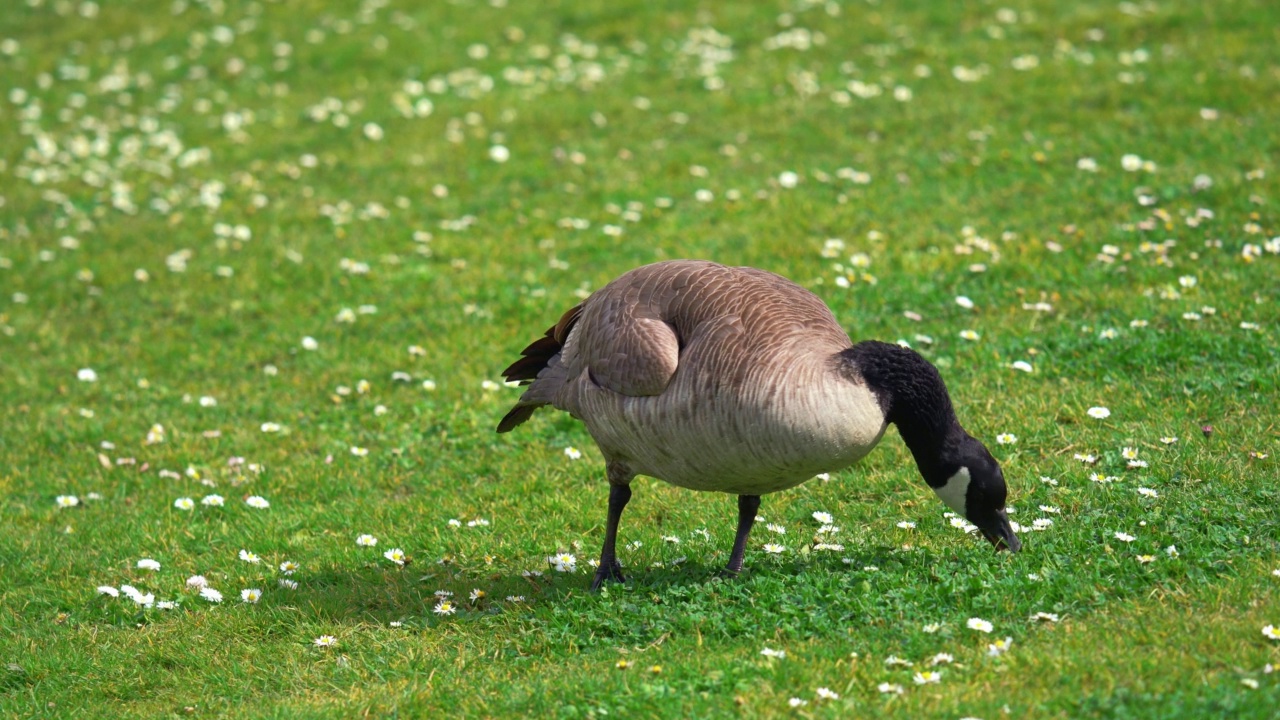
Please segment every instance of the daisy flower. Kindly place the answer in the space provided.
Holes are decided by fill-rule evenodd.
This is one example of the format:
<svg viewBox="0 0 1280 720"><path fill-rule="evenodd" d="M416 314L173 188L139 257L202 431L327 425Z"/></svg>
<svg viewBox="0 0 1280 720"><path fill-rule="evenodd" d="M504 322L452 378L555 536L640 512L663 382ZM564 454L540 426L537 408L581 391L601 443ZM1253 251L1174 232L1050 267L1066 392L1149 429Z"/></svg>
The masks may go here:
<svg viewBox="0 0 1280 720"><path fill-rule="evenodd" d="M77 506L81 503L75 495L59 495L55 501L58 508L69 508Z"/></svg>
<svg viewBox="0 0 1280 720"><path fill-rule="evenodd" d="M434 606L433 611L437 614L442 616L454 614L456 612L456 608L450 600L442 600Z"/></svg>
<svg viewBox="0 0 1280 720"><path fill-rule="evenodd" d="M255 495L246 498L245 503L251 507L257 509L267 509L271 504L264 498L260 496Z"/></svg>
<svg viewBox="0 0 1280 720"><path fill-rule="evenodd" d="M940 682L942 674L941 671L925 671L923 672L918 672L913 675L913 680L917 685L936 684Z"/></svg>
<svg viewBox="0 0 1280 720"><path fill-rule="evenodd" d="M115 598L118 598L120 593L118 589L112 586L98 586L97 589L98 594L105 595Z"/></svg>
<svg viewBox="0 0 1280 720"><path fill-rule="evenodd" d="M157 571L161 569L161 564L156 560L149 558L142 558L136 564L136 568L146 570Z"/></svg>
<svg viewBox="0 0 1280 720"><path fill-rule="evenodd" d="M1015 444L1018 440L1017 436L1011 433L1000 433L996 439L998 444L1004 445L1007 444Z"/></svg>
<svg viewBox="0 0 1280 720"><path fill-rule="evenodd" d="M1175 558L1179 557L1179 552L1175 545L1169 545L1165 550L1166 554L1171 558Z"/></svg>
<svg viewBox="0 0 1280 720"><path fill-rule="evenodd" d="M296 590L299 586L298 582L287 578L280 578L278 581L278 586L284 589L292 590Z"/></svg>
<svg viewBox="0 0 1280 720"><path fill-rule="evenodd" d="M356 542L358 546L372 547L377 545L378 542L377 538L369 534L362 534L357 537Z"/></svg>
<svg viewBox="0 0 1280 720"><path fill-rule="evenodd" d="M784 546L774 543L768 543L763 546L763 550L767 553L774 554L779 554L787 550Z"/></svg>
<svg viewBox="0 0 1280 720"><path fill-rule="evenodd" d="M1012 363L1010 367L1013 369L1028 373L1033 372L1033 366L1027 361L1020 360Z"/></svg>
<svg viewBox="0 0 1280 720"><path fill-rule="evenodd" d="M153 593L143 593L134 587L127 585L122 585L120 590L130 598L134 602L138 605L146 607L150 607L154 604L155 598Z"/></svg>
<svg viewBox="0 0 1280 720"><path fill-rule="evenodd" d="M313 644L318 647L331 647L336 645L337 641L335 637L331 635L322 635L313 640Z"/></svg>
<svg viewBox="0 0 1280 720"><path fill-rule="evenodd" d="M901 521L895 524L898 528L910 530L911 529L915 529L916 525L914 522L908 521Z"/></svg>
<svg viewBox="0 0 1280 720"><path fill-rule="evenodd" d="M776 650L765 646L760 652L761 655L772 658L783 659L787 656L785 650Z"/></svg>
<svg viewBox="0 0 1280 720"><path fill-rule="evenodd" d="M1055 623L1059 621L1059 615L1054 613L1041 612L1037 612L1030 617L1031 620L1053 622Z"/></svg>
<svg viewBox="0 0 1280 720"><path fill-rule="evenodd" d="M385 558L401 566L406 565L406 557L404 551L399 548L393 548L383 553Z"/></svg>
<svg viewBox="0 0 1280 720"><path fill-rule="evenodd" d="M487 593L480 589L477 588L472 590L469 594L469 599L473 603L486 597Z"/></svg>
<svg viewBox="0 0 1280 720"><path fill-rule="evenodd" d="M1153 489L1144 487L1139 487L1137 490L1138 494L1147 497L1155 498L1159 496L1157 491Z"/></svg>
<svg viewBox="0 0 1280 720"><path fill-rule="evenodd" d="M290 575L299 569L299 564L293 561L287 560L279 564L279 571L286 575Z"/></svg>
<svg viewBox="0 0 1280 720"><path fill-rule="evenodd" d="M260 558L255 553L242 549L237 553L240 560L253 564L257 564L260 562Z"/></svg>
<svg viewBox="0 0 1280 720"><path fill-rule="evenodd" d="M1008 650L1012 643L1012 637L1007 637L1002 640L997 640L993 643L988 645L988 649L987 653L989 657L996 657L1008 651Z"/></svg>
<svg viewBox="0 0 1280 720"><path fill-rule="evenodd" d="M201 504L208 507L222 507L225 502L223 496L215 494L211 494L201 498Z"/></svg>
<svg viewBox="0 0 1280 720"><path fill-rule="evenodd" d="M838 700L839 696L838 694L825 687L820 687L816 689L815 693L818 698L824 700Z"/></svg>
<svg viewBox="0 0 1280 720"><path fill-rule="evenodd" d="M877 685L878 692L885 694L901 694L904 692L904 688L900 685L886 682L883 682Z"/></svg>
<svg viewBox="0 0 1280 720"><path fill-rule="evenodd" d="M928 664L931 666L936 666L940 664L948 664L953 662L954 658L951 654L945 653L938 653L928 660Z"/></svg>
<svg viewBox="0 0 1280 720"><path fill-rule="evenodd" d="M930 623L923 626L922 629L923 632L931 634L936 633L941 629L942 625L938 623Z"/></svg>
<svg viewBox="0 0 1280 720"><path fill-rule="evenodd" d="M1129 460L1133 460L1137 459L1138 453L1136 448L1126 446L1122 448L1121 454L1124 459Z"/></svg>
<svg viewBox="0 0 1280 720"><path fill-rule="evenodd" d="M1128 543L1135 541L1135 536L1130 535L1126 533L1120 532L1115 532L1114 535L1115 539Z"/></svg>
<svg viewBox="0 0 1280 720"><path fill-rule="evenodd" d="M243 589L241 593L242 601L245 603L256 604L259 600L262 593L261 589L254 588Z"/></svg>
<svg viewBox="0 0 1280 720"><path fill-rule="evenodd" d="M203 598L212 603L221 603L223 599L222 593L210 587L202 587L199 594Z"/></svg>
<svg viewBox="0 0 1280 720"><path fill-rule="evenodd" d="M1156 556L1152 555L1140 555L1135 559L1141 564L1146 564L1154 562Z"/></svg>
<svg viewBox="0 0 1280 720"><path fill-rule="evenodd" d="M770 523L766 525L766 529L773 533L780 534L786 534L786 527L778 524Z"/></svg>
<svg viewBox="0 0 1280 720"><path fill-rule="evenodd" d="M1262 634L1266 637L1273 640L1280 640L1280 629L1278 629L1274 626L1269 624L1262 628Z"/></svg>
<svg viewBox="0 0 1280 720"><path fill-rule="evenodd" d="M1165 436L1160 438L1160 442L1166 445L1171 445L1179 441L1176 436Z"/></svg>
<svg viewBox="0 0 1280 720"><path fill-rule="evenodd" d="M980 335L975 331L971 329L962 330L958 335L963 339L971 341L976 341L980 339Z"/></svg>
<svg viewBox="0 0 1280 720"><path fill-rule="evenodd" d="M1090 417L1097 419L1106 419L1111 415L1111 411L1108 408L1099 406L1088 408L1087 413Z"/></svg>
<svg viewBox="0 0 1280 720"><path fill-rule="evenodd" d="M581 459L582 455L581 451L574 447L571 446L564 449L564 453L568 458L572 460L576 460Z"/></svg>
<svg viewBox="0 0 1280 720"><path fill-rule="evenodd" d="M812 512L812 517L818 522L824 525L828 525L833 523L833 518L829 513L821 511Z"/></svg>
<svg viewBox="0 0 1280 720"><path fill-rule="evenodd" d="M795 708L801 707L807 705L807 701L797 697L793 697L789 699L788 703L790 707Z"/></svg>
<svg viewBox="0 0 1280 720"><path fill-rule="evenodd" d="M188 511L194 508L195 504L192 498L187 497L183 497L175 500L173 504L174 507L180 510Z"/></svg>
<svg viewBox="0 0 1280 720"><path fill-rule="evenodd" d="M549 564L553 565L558 572L571 573L576 572L576 556L569 553L561 553L548 559Z"/></svg>
<svg viewBox="0 0 1280 720"><path fill-rule="evenodd" d="M987 633L993 632L993 624L986 620L974 617L967 620L967 627L976 631Z"/></svg>
<svg viewBox="0 0 1280 720"><path fill-rule="evenodd" d="M363 457L367 456L369 452L367 448L360 447L356 446L353 446L349 449L352 455L358 457Z"/></svg>
<svg viewBox="0 0 1280 720"><path fill-rule="evenodd" d="M191 588L196 589L207 587L208 583L207 579L201 575L192 575L186 581L186 585Z"/></svg>

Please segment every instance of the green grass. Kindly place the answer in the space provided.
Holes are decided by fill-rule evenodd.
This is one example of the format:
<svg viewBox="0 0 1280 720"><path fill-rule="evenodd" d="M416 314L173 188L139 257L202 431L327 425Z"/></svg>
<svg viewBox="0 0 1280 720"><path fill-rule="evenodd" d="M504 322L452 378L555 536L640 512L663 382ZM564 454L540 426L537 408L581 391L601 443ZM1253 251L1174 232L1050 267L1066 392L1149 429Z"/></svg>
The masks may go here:
<svg viewBox="0 0 1280 720"><path fill-rule="evenodd" d="M1259 631L1280 622L1280 492L1277 488L1280 294L1278 145L1277 9L1272 2L1049 3L860 3L490 3L106 2L84 18L80 2L26 0L0 13L0 649L0 715L26 717L457 715L467 717L1277 717L1280 646ZM627 584L585 592L605 524L603 467L580 423L545 410L511 436L491 431L519 391L481 388L580 296L635 265L678 256L754 265L795 278L829 303L854 338L906 339L943 369L964 424L1003 461L1019 523L1050 517L1048 530L1024 532L1025 552L999 555L950 526L894 431L857 467L764 500L761 515L788 528L781 557L761 552L771 533L758 525L740 579L716 580L733 536L734 500L638 480L621 529ZM809 552L816 510L834 515L844 552ZM147 610L95 590L128 582L179 607ZM912 683L937 652L955 656L936 685ZM198 572L226 596L215 606L183 587ZM578 573L554 573L545 558L563 550L578 556ZM811 48L766 48L794 29L810 31ZM300 563L293 591L276 586L284 560ZM436 590L452 591L457 614L436 616ZM1156 163L1152 171L1121 169L1127 153ZM1149 467L1128 469L1121 448L1134 447ZM413 561L400 569L381 555L397 546ZM349 122L318 116L332 97ZM966 628L972 616L995 624L990 636ZM988 658L987 644L1007 636L1009 652ZM958 81L955 67L978 69L977 82ZM262 601L243 605L240 590L257 587ZM404 116L422 96L431 114ZM183 272L165 264L188 250ZM225 507L198 504L216 491Z"/></svg>

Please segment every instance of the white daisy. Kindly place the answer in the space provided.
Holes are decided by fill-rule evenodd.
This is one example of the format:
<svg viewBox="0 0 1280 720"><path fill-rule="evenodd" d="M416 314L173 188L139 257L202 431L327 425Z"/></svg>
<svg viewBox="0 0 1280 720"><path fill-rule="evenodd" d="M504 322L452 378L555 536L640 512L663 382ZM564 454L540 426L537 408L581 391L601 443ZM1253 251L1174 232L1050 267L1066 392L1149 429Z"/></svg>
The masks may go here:
<svg viewBox="0 0 1280 720"><path fill-rule="evenodd" d="M993 629L993 624L986 620L974 617L968 619L966 624L968 628L985 633L990 633Z"/></svg>

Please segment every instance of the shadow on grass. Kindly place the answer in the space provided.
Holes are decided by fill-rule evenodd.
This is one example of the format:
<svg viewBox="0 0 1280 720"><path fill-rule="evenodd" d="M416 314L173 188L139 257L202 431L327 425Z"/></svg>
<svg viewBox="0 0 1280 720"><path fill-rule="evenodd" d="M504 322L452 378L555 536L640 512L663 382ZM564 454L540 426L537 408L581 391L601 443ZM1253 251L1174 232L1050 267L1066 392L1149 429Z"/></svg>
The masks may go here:
<svg viewBox="0 0 1280 720"><path fill-rule="evenodd" d="M437 627L445 624L490 623L524 635L532 632L553 644L569 642L579 645L640 645L657 641L669 633L694 631L711 636L730 637L759 633L772 625L777 632L810 636L855 622L867 622L866 609L836 600L864 592L865 577L895 563L891 547L787 558L761 557L737 576L725 576L717 556L672 564L624 567L627 581L607 583L598 593L589 590L594 568L581 565L576 573L559 573L549 568L540 575L505 572L485 573L476 569L434 564L420 567L416 564L397 569L374 565L351 569L331 568L308 575L302 585L284 601L313 621L333 624L402 622L411 627Z"/></svg>

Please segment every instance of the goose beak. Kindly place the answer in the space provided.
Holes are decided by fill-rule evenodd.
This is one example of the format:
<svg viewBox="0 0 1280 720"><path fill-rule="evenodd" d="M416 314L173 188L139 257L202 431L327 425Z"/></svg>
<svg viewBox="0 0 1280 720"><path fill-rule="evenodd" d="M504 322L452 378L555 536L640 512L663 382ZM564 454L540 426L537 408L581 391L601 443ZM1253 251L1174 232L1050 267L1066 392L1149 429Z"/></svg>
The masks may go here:
<svg viewBox="0 0 1280 720"><path fill-rule="evenodd" d="M997 551L1006 550L1013 552L1018 552L1022 544L1015 534L1004 510L999 510L991 522L983 525L979 525L979 529L983 536L994 546Z"/></svg>

